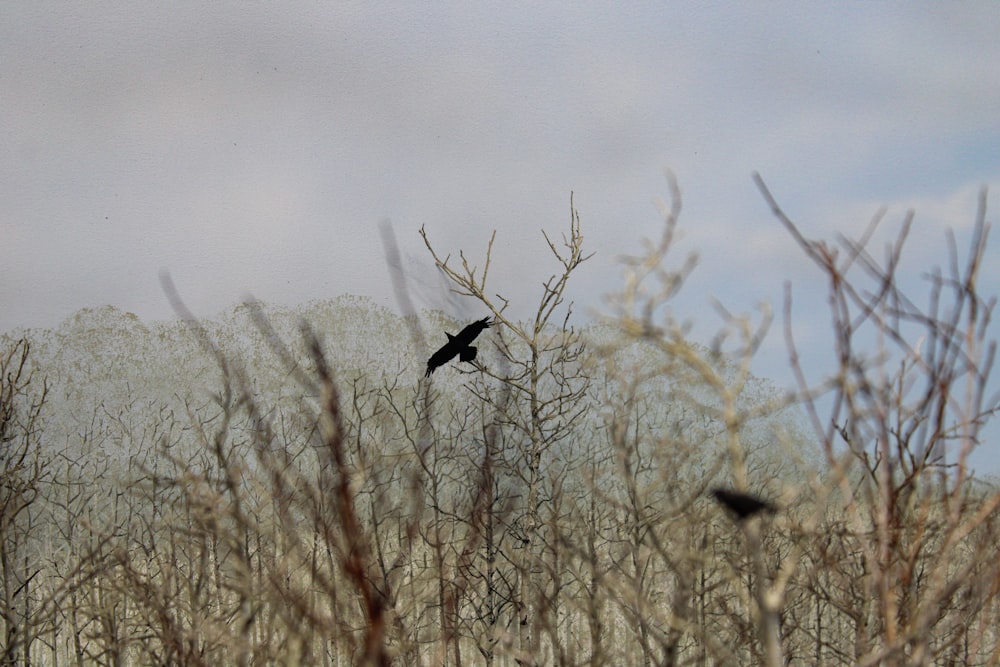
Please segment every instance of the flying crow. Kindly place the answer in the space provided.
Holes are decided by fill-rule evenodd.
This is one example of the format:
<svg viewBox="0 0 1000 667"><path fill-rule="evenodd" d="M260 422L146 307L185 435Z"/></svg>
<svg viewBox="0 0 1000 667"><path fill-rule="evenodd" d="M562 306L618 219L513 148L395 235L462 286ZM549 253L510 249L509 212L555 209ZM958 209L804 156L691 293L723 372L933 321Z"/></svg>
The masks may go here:
<svg viewBox="0 0 1000 667"><path fill-rule="evenodd" d="M775 513L777 509L774 505L767 501L751 495L722 488L716 488L711 491L717 500L735 515L738 522L762 512Z"/></svg>
<svg viewBox="0 0 1000 667"><path fill-rule="evenodd" d="M454 336L446 332L449 341L431 356L428 362L425 377L429 377L435 369L445 364L457 355L461 361L470 362L476 358L477 348L470 345L482 331L491 326L490 317L474 322L464 328L458 335Z"/></svg>

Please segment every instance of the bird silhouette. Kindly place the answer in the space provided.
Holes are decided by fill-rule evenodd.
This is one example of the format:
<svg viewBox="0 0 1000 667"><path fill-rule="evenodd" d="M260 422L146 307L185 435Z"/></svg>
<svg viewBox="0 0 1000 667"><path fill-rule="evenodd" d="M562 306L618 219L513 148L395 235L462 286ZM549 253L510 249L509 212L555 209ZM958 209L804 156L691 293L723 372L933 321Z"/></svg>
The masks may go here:
<svg viewBox="0 0 1000 667"><path fill-rule="evenodd" d="M712 489L713 496L734 515L739 522L760 513L768 513L772 514L777 511L777 507L771 503L756 496L723 488L719 487Z"/></svg>
<svg viewBox="0 0 1000 667"><path fill-rule="evenodd" d="M471 362L477 357L477 348L470 345L482 331L491 326L490 318L487 317L467 325L461 332L454 336L446 332L449 341L433 354L428 361L425 377L429 377L437 368L447 363L457 355L462 362Z"/></svg>

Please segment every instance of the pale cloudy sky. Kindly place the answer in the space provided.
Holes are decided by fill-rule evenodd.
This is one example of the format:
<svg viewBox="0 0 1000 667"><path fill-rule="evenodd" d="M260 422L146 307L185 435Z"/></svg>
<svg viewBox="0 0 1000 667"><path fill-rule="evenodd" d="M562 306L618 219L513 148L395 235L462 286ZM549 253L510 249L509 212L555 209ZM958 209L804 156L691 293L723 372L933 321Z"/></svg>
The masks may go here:
<svg viewBox="0 0 1000 667"><path fill-rule="evenodd" d="M1000 7L992 2L949 3L793 2L717 3L701 1L642 3L519 3L9 2L0 4L0 253L0 329L55 325L80 307L111 304L148 320L171 317L157 274L167 268L193 311L210 317L250 295L287 305L354 292L394 307L377 225L390 218L424 306L458 308L457 317L479 316L479 309L448 304L432 279L417 231L424 224L441 252L481 257L491 230L498 229L492 286L528 314L553 266L539 230L566 230L572 190L593 260L582 269L573 293L584 312L621 284L617 258L661 231L654 199L668 194L663 169L675 172L684 195L682 252L699 251L700 264L678 304L679 315L714 328L713 296L739 313L763 299L779 307L783 280L795 282L805 341L821 316L823 283L770 215L750 179L759 170L787 210L813 238L860 231L883 203L893 229L908 208L916 209L911 266L942 261L943 228L968 229L981 185L989 185L992 210L1000 209ZM758 372L775 378L784 355L777 325ZM993 262L983 287L998 292L1000 269Z"/></svg>

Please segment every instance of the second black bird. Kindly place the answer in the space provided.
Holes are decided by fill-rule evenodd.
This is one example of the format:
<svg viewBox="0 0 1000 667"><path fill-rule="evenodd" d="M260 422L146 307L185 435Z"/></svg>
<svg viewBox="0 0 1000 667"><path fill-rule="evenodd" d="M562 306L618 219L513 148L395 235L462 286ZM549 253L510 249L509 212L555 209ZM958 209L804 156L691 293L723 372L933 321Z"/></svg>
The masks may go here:
<svg viewBox="0 0 1000 667"><path fill-rule="evenodd" d="M741 521L762 512L773 514L777 509L774 505L767 501L751 495L723 488L714 488L712 493L716 499L736 516L737 520Z"/></svg>

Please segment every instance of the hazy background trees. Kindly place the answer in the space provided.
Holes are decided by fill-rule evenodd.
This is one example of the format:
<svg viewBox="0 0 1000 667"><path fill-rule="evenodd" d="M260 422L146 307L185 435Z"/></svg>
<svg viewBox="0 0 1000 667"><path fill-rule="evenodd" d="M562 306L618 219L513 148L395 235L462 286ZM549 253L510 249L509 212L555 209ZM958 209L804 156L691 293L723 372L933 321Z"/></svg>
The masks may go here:
<svg viewBox="0 0 1000 667"><path fill-rule="evenodd" d="M670 301L692 276L694 257L675 257L682 198L673 183L661 235L624 263L624 284L610 290L606 313L590 322L574 313L566 292L591 252L571 201L566 230L539 234L552 253L536 298L522 320L489 277L492 237L481 255L443 246L423 230L429 254L475 320L489 314L497 323L479 337L476 365L453 362L425 381L426 345L467 324L439 312L397 314L353 296L288 309L247 302L211 321L144 323L111 307L81 312L56 330L3 339L0 540L4 658L8 664L842 664L996 664L998 660L998 489L973 475L967 463L998 405L990 379L995 345L989 326L994 299L975 290L989 231L982 210L968 251L949 245L924 294L905 292L898 273L907 225L885 255L869 247L871 235L825 243L805 239L759 181L777 220L829 281L835 369L829 377L810 377L796 364L799 389L793 396L750 374L751 362L772 319L770 311L723 315L717 336L698 342ZM737 522L710 498L716 485L757 494L780 506L777 515ZM790 289L783 324L796 314Z"/></svg>

